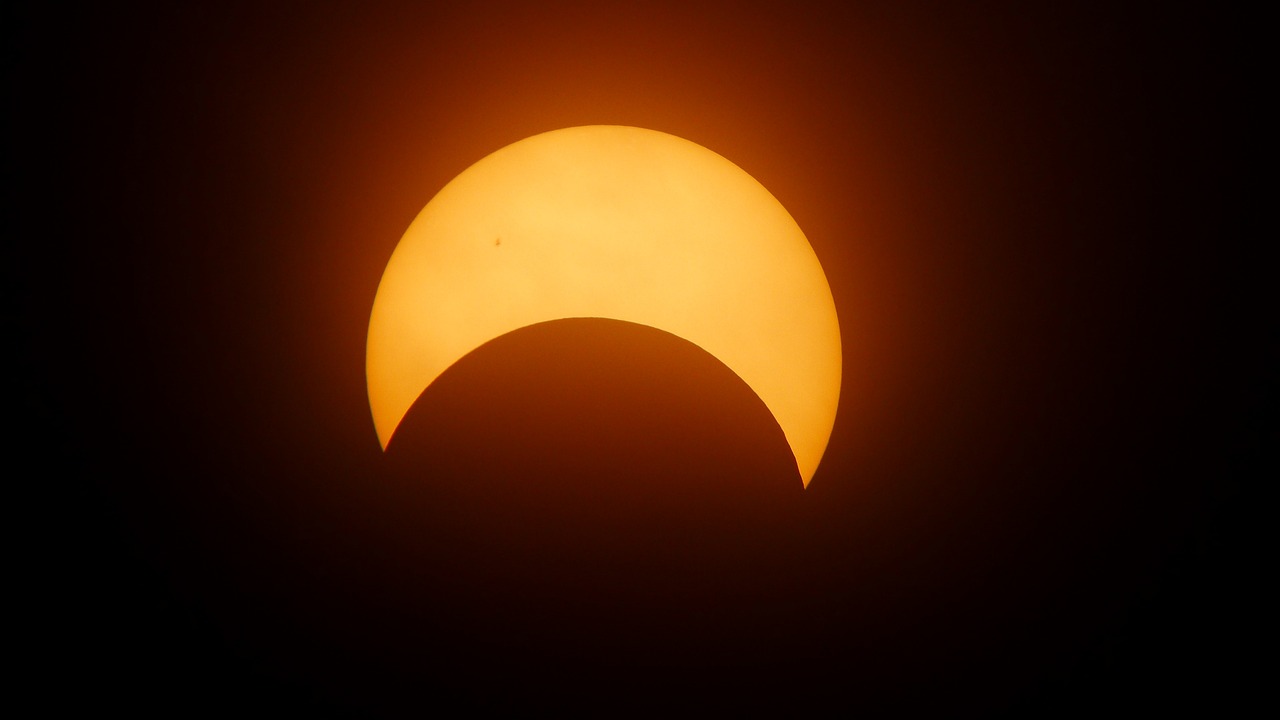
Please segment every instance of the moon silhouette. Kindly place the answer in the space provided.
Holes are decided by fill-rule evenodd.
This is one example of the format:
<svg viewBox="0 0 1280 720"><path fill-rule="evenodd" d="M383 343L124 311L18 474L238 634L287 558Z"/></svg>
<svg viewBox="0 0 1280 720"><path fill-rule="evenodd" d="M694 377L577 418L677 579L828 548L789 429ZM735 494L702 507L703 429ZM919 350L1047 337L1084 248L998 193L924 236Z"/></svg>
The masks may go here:
<svg viewBox="0 0 1280 720"><path fill-rule="evenodd" d="M835 418L841 378L841 343L833 298L818 258L795 220L759 182L725 158L692 142L653 130L621 126L583 126L552 131L521 140L480 160L445 186L416 217L393 252L378 287L370 319L366 360L369 400L377 433L384 450L411 405L447 368L489 340L533 324L568 318L608 318L645 325L674 334L704 349L739 376L765 404L782 430L807 487L825 451Z"/></svg>

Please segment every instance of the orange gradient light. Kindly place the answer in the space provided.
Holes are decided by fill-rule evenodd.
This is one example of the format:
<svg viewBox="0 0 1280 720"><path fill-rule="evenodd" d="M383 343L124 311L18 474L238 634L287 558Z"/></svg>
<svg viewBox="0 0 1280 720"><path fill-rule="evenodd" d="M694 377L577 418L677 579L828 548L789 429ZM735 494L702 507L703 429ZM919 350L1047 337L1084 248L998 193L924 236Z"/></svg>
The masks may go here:
<svg viewBox="0 0 1280 720"><path fill-rule="evenodd" d="M583 126L543 133L502 148L464 171L435 195L409 227L389 260L377 291L370 320L366 358L369 399L377 434L385 450L402 418L425 388L452 364L487 341L534 323L577 317L609 318L647 325L680 336L712 354L747 383L771 411L786 436L806 487L818 467L834 423L841 378L841 345L833 298L817 257L797 223L764 187L727 159L697 144L657 131L621 126Z"/></svg>

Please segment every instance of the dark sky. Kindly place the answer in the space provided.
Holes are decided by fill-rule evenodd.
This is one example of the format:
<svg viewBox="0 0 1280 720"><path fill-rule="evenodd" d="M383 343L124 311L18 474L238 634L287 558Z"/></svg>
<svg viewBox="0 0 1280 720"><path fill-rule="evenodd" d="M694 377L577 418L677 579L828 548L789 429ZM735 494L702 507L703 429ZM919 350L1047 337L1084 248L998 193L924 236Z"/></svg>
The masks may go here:
<svg viewBox="0 0 1280 720"><path fill-rule="evenodd" d="M32 685L56 708L128 708L145 717L261 710L355 717L413 715L444 706L602 710L835 708L871 714L1074 716L1099 709L1220 711L1241 699L1261 675L1241 655L1256 643L1248 552L1259 535L1240 510L1273 435L1274 333L1263 314L1252 171L1259 162L1243 89L1257 52L1241 39L1249 19L1181 4L1103 4L1031 11L1017 3L804 5L757 3L669 4L220 4L196 10L129 2L84 12L6 5L8 303L20 421L11 475L40 496L19 544ZM840 317L845 360L841 406L828 451L808 491L799 492L779 429L744 385L706 353L664 333L606 321L551 324L510 335L467 358L416 404L389 455L380 452L364 396L363 353L369 311L382 269L408 222L449 179L491 151L540 131L599 122L650 127L695 141L733 160L773 192L806 231L827 273Z"/></svg>

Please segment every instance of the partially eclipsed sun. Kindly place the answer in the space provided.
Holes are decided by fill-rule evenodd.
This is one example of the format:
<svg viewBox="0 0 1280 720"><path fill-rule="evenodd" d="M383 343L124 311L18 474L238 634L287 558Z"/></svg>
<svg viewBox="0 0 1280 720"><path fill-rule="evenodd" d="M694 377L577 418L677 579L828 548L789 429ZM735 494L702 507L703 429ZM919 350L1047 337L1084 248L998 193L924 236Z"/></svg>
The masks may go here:
<svg viewBox="0 0 1280 720"><path fill-rule="evenodd" d="M841 378L841 347L834 301L819 261L798 225L774 197L743 170L707 148L661 132L622 126L584 126L543 133L498 150L461 173L430 201L406 231L386 267L374 301L367 342L367 382L374 423L384 450L406 412L428 385L455 362L488 341L522 327L557 319L591 317L628 321L668 331L703 348L743 379L772 412L792 449L802 481L807 487L825 450L835 418Z"/></svg>

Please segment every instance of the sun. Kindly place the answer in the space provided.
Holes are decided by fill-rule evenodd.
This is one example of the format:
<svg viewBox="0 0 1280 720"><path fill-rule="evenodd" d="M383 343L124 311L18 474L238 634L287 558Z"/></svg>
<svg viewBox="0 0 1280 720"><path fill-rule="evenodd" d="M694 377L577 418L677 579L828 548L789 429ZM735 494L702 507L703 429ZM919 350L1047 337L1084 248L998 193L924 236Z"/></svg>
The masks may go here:
<svg viewBox="0 0 1280 720"><path fill-rule="evenodd" d="M376 431L384 449L414 400L447 368L483 343L522 327L562 318L608 318L643 324L675 334L712 354L745 381L767 406L784 433L806 487L814 475L829 439L837 408L841 378L841 341L833 299L819 260L795 220L762 185L727 159L695 143L657 131L625 126L582 126L547 132L509 145L480 160L449 183L427 204L402 237L384 271L371 312L366 357L369 398Z"/></svg>

